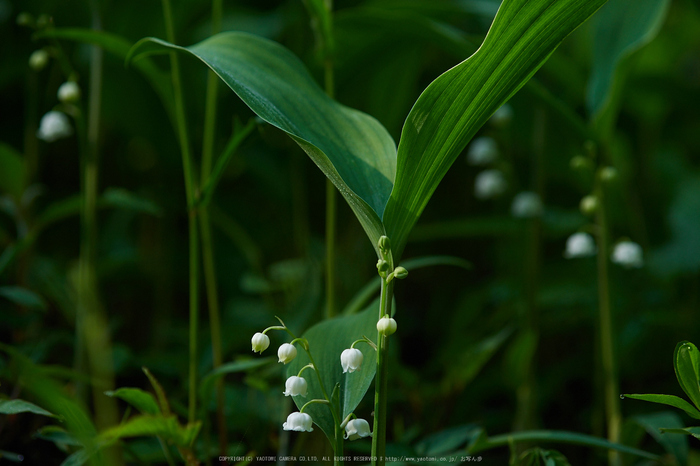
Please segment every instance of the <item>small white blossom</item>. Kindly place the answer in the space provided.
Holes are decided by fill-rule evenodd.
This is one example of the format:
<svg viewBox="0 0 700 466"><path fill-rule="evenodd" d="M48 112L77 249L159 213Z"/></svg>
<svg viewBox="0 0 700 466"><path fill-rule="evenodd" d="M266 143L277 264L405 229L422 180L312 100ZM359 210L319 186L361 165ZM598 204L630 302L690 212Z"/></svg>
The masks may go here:
<svg viewBox="0 0 700 466"><path fill-rule="evenodd" d="M353 348L345 349L341 354L341 364L344 373L350 372L351 373L355 371L359 368L362 363L363 359L363 355L361 351L357 349Z"/></svg>
<svg viewBox="0 0 700 466"><path fill-rule="evenodd" d="M280 346L278 350L278 354L279 362L286 364L290 362L295 358L297 354L297 350L295 346L289 343L285 343Z"/></svg>
<svg viewBox="0 0 700 466"><path fill-rule="evenodd" d="M534 218L542 215L543 211L543 204L538 194L530 191L524 191L517 194L514 198L511 207L512 215L517 218Z"/></svg>
<svg viewBox="0 0 700 466"><path fill-rule="evenodd" d="M487 165L494 162L498 159L499 153L498 147L496 141L490 137L478 137L473 140L469 146L467 154L467 160L470 165L479 166Z"/></svg>
<svg viewBox="0 0 700 466"><path fill-rule="evenodd" d="M507 188L507 183L503 174L501 171L493 169L489 169L478 174L475 180L475 197L479 199L488 199L496 197L503 193Z"/></svg>
<svg viewBox="0 0 700 466"><path fill-rule="evenodd" d="M270 341L269 337L261 332L256 332L251 340L252 346L252 351L261 353L269 347Z"/></svg>
<svg viewBox="0 0 700 466"><path fill-rule="evenodd" d="M497 127L502 127L508 124L512 119L513 115L513 111L512 107L508 104L504 104L498 109L493 114L490 119L490 123Z"/></svg>
<svg viewBox="0 0 700 466"><path fill-rule="evenodd" d="M311 416L305 413L293 412L288 416L287 420L283 425L283 429L288 431L311 432L313 431L312 424L312 420Z"/></svg>
<svg viewBox="0 0 700 466"><path fill-rule="evenodd" d="M62 138L65 138L71 136L73 132L68 116L62 112L56 111L49 111L41 119L39 128L37 132L37 137L48 142L52 142Z"/></svg>
<svg viewBox="0 0 700 466"><path fill-rule="evenodd" d="M38 71L42 70L48 63L49 59L49 55L47 51L42 49L40 49L33 52L30 56L29 61L29 65L33 70Z"/></svg>
<svg viewBox="0 0 700 466"><path fill-rule="evenodd" d="M572 235L567 239L566 248L564 253L564 257L569 258L589 257L596 254L597 250L594 239L590 234L583 232L579 232Z"/></svg>
<svg viewBox="0 0 700 466"><path fill-rule="evenodd" d="M372 433L370 431L370 427L368 421L361 419L355 419L348 422L345 428L345 439L351 441L366 437L372 437Z"/></svg>
<svg viewBox="0 0 700 466"><path fill-rule="evenodd" d="M64 103L72 103L78 101L80 97L81 93L79 86L74 81L69 81L62 84L59 88L57 94L58 100Z"/></svg>
<svg viewBox="0 0 700 466"><path fill-rule="evenodd" d="M283 392L285 396L301 396L306 397L307 393L308 386L306 381L303 377L291 376L287 380L285 384L285 392Z"/></svg>
<svg viewBox="0 0 700 466"><path fill-rule="evenodd" d="M390 335L396 332L397 328L397 322L392 318L385 316L378 320L377 325L377 330L381 333L385 335Z"/></svg>
<svg viewBox="0 0 700 466"><path fill-rule="evenodd" d="M639 268L643 266L643 252L640 245L631 241L622 241L615 246L612 255L612 261L626 268Z"/></svg>

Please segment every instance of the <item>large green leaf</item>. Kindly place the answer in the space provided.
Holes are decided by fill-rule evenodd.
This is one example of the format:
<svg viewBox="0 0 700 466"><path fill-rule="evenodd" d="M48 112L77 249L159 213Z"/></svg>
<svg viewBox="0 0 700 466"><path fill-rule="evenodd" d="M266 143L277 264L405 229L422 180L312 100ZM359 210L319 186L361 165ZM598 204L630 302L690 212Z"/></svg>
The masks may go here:
<svg viewBox="0 0 700 466"><path fill-rule="evenodd" d="M693 343L686 341L682 341L677 344L674 353L674 367L678 381L681 387L691 400L696 407L700 408L700 353L697 348Z"/></svg>
<svg viewBox="0 0 700 466"><path fill-rule="evenodd" d="M341 411L341 420L354 411L368 390L376 371L376 351L364 342L355 346L363 353L363 362L359 369L352 373L343 373L340 361L341 352L350 347L353 342L363 337L376 338L379 300L377 299L361 313L324 321L312 327L302 336L308 340L310 352L319 369L318 373L330 398L336 384L340 385L339 397ZM328 406L319 404L312 404L305 410L333 442L334 436L334 421ZM308 397L294 396L294 402L300 409L308 400L324 398L317 376L312 369L306 369L302 376L308 381ZM299 350L298 355L287 367L287 377L297 374L300 369L310 361L305 351ZM369 413L355 413L361 418L369 419Z"/></svg>
<svg viewBox="0 0 700 466"><path fill-rule="evenodd" d="M617 65L626 56L637 50L652 40L656 35L661 27L671 0L611 0L601 10L594 20L593 25L594 34L592 70L587 90L586 103L590 115L595 116L603 110L609 100Z"/></svg>
<svg viewBox="0 0 700 466"><path fill-rule="evenodd" d="M409 233L438 185L454 161L477 131L497 109L525 84L553 52L562 40L605 3L605 0L504 0L480 49L472 56L434 80L417 100L404 125L398 150L397 170L394 187L383 218L387 233L392 241L395 259L400 257Z"/></svg>
<svg viewBox="0 0 700 466"><path fill-rule="evenodd" d="M155 415L161 414L161 410L152 394L137 388L124 387L113 391L109 391L105 392L105 395L122 399L140 411L141 413Z"/></svg>
<svg viewBox="0 0 700 466"><path fill-rule="evenodd" d="M384 232L381 220L392 187L396 166L396 150L394 141L383 126L370 116L340 104L329 98L315 82L299 59L288 50L275 42L242 32L226 32L214 36L186 49L154 38L143 39L133 47L131 56L176 50L191 54L206 64L262 119L290 135L312 159L341 192L357 216L374 245Z"/></svg>
<svg viewBox="0 0 700 466"><path fill-rule="evenodd" d="M700 419L700 411L685 400L676 396L660 394L624 394L623 397L635 399L667 405L683 410L690 416L695 419Z"/></svg>

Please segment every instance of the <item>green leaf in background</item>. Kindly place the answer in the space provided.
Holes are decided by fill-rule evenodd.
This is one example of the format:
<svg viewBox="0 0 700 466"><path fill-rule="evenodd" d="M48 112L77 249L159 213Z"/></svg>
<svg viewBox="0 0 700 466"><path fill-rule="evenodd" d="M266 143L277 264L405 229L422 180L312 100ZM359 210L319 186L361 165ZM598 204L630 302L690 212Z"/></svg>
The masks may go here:
<svg viewBox="0 0 700 466"><path fill-rule="evenodd" d="M201 421L191 425L185 426L180 425L175 415L168 416L138 415L131 418L127 421L117 426L107 429L99 434L100 439L106 442L124 438L147 436L157 436L161 437L165 440L173 442L176 446L189 447L196 436L201 426Z"/></svg>
<svg viewBox="0 0 700 466"><path fill-rule="evenodd" d="M675 457L679 465L687 464L689 449L687 437L662 434L660 428L683 428L684 424L680 418L675 412L665 411L643 415L634 416L631 420L641 426L660 444L664 447L666 451Z"/></svg>
<svg viewBox="0 0 700 466"><path fill-rule="evenodd" d="M0 192L6 192L10 194L17 200L21 197L24 186L26 172L24 162L22 155L9 145L4 143L0 143L0 170Z"/></svg>
<svg viewBox="0 0 700 466"><path fill-rule="evenodd" d="M343 373L340 361L342 351L349 348L353 342L366 336L371 338L377 334L376 325L378 316L379 300L373 302L361 313L324 321L311 327L303 336L309 343L309 349L319 369L319 373L329 397L336 384L340 384L340 394L341 420L354 411L368 390L376 372L376 351L365 343L361 343L355 346L363 353L363 362L359 369L352 373ZM335 423L328 406L313 403L305 410L332 442L335 435L334 427ZM298 408L311 399L324 399L317 376L312 369L306 369L302 375L308 383L308 397L295 396L294 401ZM308 354L300 349L296 358L289 364L286 372L287 376L296 376L301 368L309 363ZM355 414L360 418L371 420L369 412ZM285 389L280 386L280 393Z"/></svg>
<svg viewBox="0 0 700 466"><path fill-rule="evenodd" d="M656 36L662 25L671 0L611 0L600 11L593 20L593 32L594 36L592 68L586 94L586 103L589 114L593 117L601 113L609 101L614 80L616 68L620 61L649 42Z"/></svg>
<svg viewBox="0 0 700 466"><path fill-rule="evenodd" d="M157 39L149 38L139 41L131 51L131 57L174 50L189 53L205 63L262 119L290 135L311 158L340 191L358 217L373 245L384 232L381 220L392 187L396 166L396 149L394 141L383 126L370 116L340 104L328 97L315 82L299 59L288 50L275 42L242 32L229 32L216 35L188 48L179 47Z"/></svg>
<svg viewBox="0 0 700 466"><path fill-rule="evenodd" d="M205 401L208 400L212 393L215 382L219 379L227 374L247 371L258 368L276 361L274 357L262 358L231 362L220 366L215 369L202 378L198 393L202 402L202 408L205 408Z"/></svg>
<svg viewBox="0 0 700 466"><path fill-rule="evenodd" d="M539 447L535 447L522 453L516 464L519 466L571 466L567 458L559 452L555 450L547 450Z"/></svg>
<svg viewBox="0 0 700 466"><path fill-rule="evenodd" d="M477 131L497 109L525 84L555 50L561 41L604 4L606 0L504 0L480 49L468 59L446 72L431 83L418 99L404 124L398 150L397 171L393 189L383 219L387 233L392 241L395 260L400 257L410 232L440 182L454 161Z"/></svg>
<svg viewBox="0 0 700 466"><path fill-rule="evenodd" d="M691 435L696 438L700 440L700 427L690 427L686 428L661 428L660 430L664 433L680 434L687 435Z"/></svg>
<svg viewBox="0 0 700 466"><path fill-rule="evenodd" d="M683 410L690 416L695 419L700 419L700 411L685 400L674 395L654 394L624 394L623 397L662 404L674 407Z"/></svg>
<svg viewBox="0 0 700 466"><path fill-rule="evenodd" d="M21 413L32 413L52 417L56 417L54 414L30 402L18 399L14 399L12 400L0 400L0 414L11 415Z"/></svg>
<svg viewBox="0 0 700 466"><path fill-rule="evenodd" d="M157 415L162 413L153 395L138 388L129 388L125 387L112 391L105 392L105 395L122 399L134 407L143 414L148 414Z"/></svg>
<svg viewBox="0 0 700 466"><path fill-rule="evenodd" d="M678 381L681 387L691 400L696 407L700 408L700 354L697 347L693 343L686 341L682 341L677 344L674 353L674 367Z"/></svg>
<svg viewBox="0 0 700 466"><path fill-rule="evenodd" d="M45 311L47 308L47 303L41 296L34 292L25 288L17 286L4 286L0 288L0 296L5 298L18 305L32 309Z"/></svg>

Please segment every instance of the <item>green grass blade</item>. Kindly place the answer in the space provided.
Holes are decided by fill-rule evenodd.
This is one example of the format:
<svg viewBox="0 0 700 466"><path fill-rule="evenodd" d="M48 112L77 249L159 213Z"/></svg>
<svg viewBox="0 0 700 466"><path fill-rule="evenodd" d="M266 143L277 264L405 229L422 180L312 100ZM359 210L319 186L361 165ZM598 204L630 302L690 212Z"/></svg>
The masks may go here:
<svg viewBox="0 0 700 466"><path fill-rule="evenodd" d="M662 404L674 407L683 410L690 416L695 419L700 419L700 411L685 400L676 396L660 394L624 394L623 397Z"/></svg>
<svg viewBox="0 0 700 466"><path fill-rule="evenodd" d="M469 141L495 110L521 88L554 51L561 41L604 4L606 0L504 0L488 34L479 50L468 59L443 74L430 84L415 104L404 125L398 150L397 171L394 187L383 217L387 232L392 241L395 259L400 257L410 231L445 174Z"/></svg>
<svg viewBox="0 0 700 466"><path fill-rule="evenodd" d="M369 115L344 106L329 98L313 79L299 59L288 50L275 42L242 32L226 32L214 36L188 48L179 47L157 39L149 38L139 41L131 51L130 57L175 50L191 54L206 64L262 119L285 132L294 139L341 192L361 222L373 245L384 232L381 218L392 188L396 164L396 150L394 141L383 126Z"/></svg>

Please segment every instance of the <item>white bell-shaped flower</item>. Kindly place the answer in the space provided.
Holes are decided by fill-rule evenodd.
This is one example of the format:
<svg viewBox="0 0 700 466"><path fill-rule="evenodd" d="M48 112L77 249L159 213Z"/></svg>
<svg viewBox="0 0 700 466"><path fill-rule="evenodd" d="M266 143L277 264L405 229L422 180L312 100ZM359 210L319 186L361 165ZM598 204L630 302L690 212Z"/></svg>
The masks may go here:
<svg viewBox="0 0 700 466"><path fill-rule="evenodd" d="M69 81L62 84L59 88L57 94L59 101L66 103L72 103L78 101L80 97L81 93L79 86L74 81Z"/></svg>
<svg viewBox="0 0 700 466"><path fill-rule="evenodd" d="M354 419L349 421L346 425L345 430L345 440L355 440L366 437L371 437L372 435L368 421L361 419Z"/></svg>
<svg viewBox="0 0 700 466"><path fill-rule="evenodd" d="M252 351L261 353L269 347L270 341L269 337L261 332L256 332L251 340L252 346Z"/></svg>
<svg viewBox="0 0 700 466"><path fill-rule="evenodd" d="M507 125L512 119L513 115L513 111L512 107L508 104L504 104L496 110L489 120L491 124L497 127L502 127Z"/></svg>
<svg viewBox="0 0 700 466"><path fill-rule="evenodd" d="M475 197L481 200L495 198L507 190L507 183L503 174L501 171L494 169L489 169L478 174L475 180Z"/></svg>
<svg viewBox="0 0 700 466"><path fill-rule="evenodd" d="M311 432L313 431L312 424L312 420L311 416L305 413L293 412L288 416L287 421L283 423L283 429L288 431Z"/></svg>
<svg viewBox="0 0 700 466"><path fill-rule="evenodd" d="M643 266L643 252L640 245L631 241L622 241L615 245L612 255L612 261L626 268L639 268Z"/></svg>
<svg viewBox="0 0 700 466"><path fill-rule="evenodd" d="M285 392L282 393L286 396L301 396L306 397L307 393L308 386L306 380L302 377L294 376L290 376L287 380L285 384Z"/></svg>
<svg viewBox="0 0 700 466"><path fill-rule="evenodd" d="M493 163L498 159L499 153L498 147L496 141L490 137L478 137L473 140L469 146L467 153L467 161L470 165L479 166L484 166Z"/></svg>
<svg viewBox="0 0 700 466"><path fill-rule="evenodd" d="M514 198L511 207L511 212L514 217L519 218L533 218L541 216L544 210L542 202L538 194L530 191L524 191L517 194Z"/></svg>
<svg viewBox="0 0 700 466"><path fill-rule="evenodd" d="M377 325L377 330L381 333L388 336L396 332L397 328L397 323L393 318L385 316L378 320Z"/></svg>
<svg viewBox="0 0 700 466"><path fill-rule="evenodd" d="M590 234L583 232L579 232L571 235L567 240L566 245L566 249L564 253L564 257L569 259L574 258L587 257L595 255L597 251L597 249L594 238Z"/></svg>
<svg viewBox="0 0 700 466"><path fill-rule="evenodd" d="M350 348L345 350L341 354L341 364L344 373L350 372L351 373L355 371L359 368L362 363L363 359L363 353L359 350L354 348Z"/></svg>
<svg viewBox="0 0 700 466"><path fill-rule="evenodd" d="M297 350L295 346L289 343L285 343L280 346L278 350L278 354L279 362L286 364L290 362L295 358L297 354Z"/></svg>
<svg viewBox="0 0 700 466"><path fill-rule="evenodd" d="M48 111L42 118L37 133L37 137L48 142L52 142L62 138L65 138L71 136L73 132L68 116L62 112L56 111Z"/></svg>

